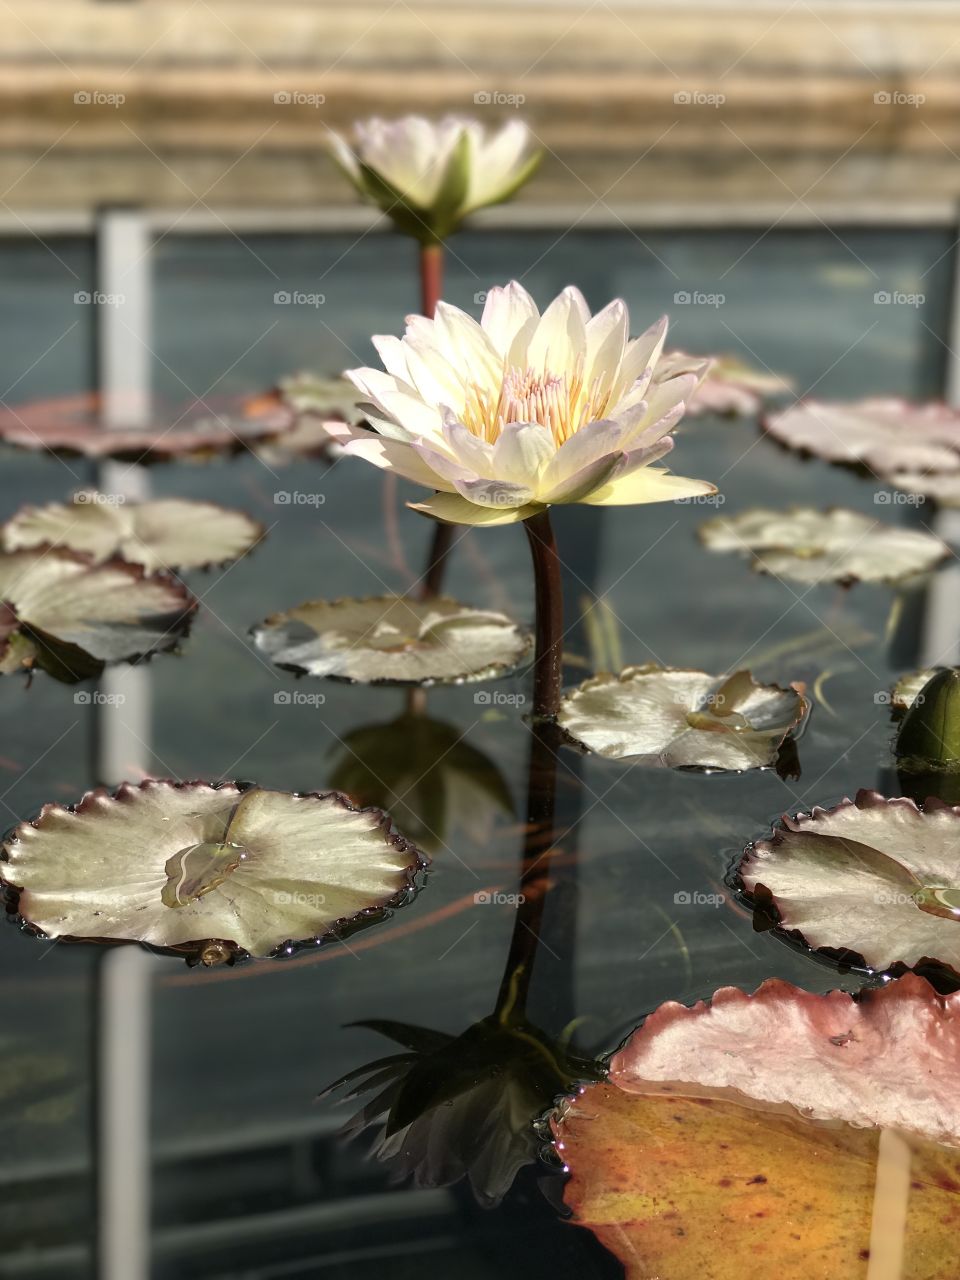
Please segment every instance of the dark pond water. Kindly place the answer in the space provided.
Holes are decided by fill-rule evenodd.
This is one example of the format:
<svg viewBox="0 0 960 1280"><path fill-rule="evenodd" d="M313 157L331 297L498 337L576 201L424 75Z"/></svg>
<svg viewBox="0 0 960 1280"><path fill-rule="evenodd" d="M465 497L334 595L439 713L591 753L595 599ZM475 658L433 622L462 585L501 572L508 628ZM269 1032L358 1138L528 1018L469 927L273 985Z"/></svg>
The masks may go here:
<svg viewBox="0 0 960 1280"><path fill-rule="evenodd" d="M512 906L473 899L478 892L515 893L522 854L522 809L529 730L508 696L530 694L523 678L491 687L498 698L478 703L473 687L430 691L427 712L493 761L508 783L516 811L466 823L455 800L420 898L350 949L334 945L310 957L205 973L157 956L152 966L153 1277L322 1277L607 1277L623 1271L588 1234L559 1220L545 1168L526 1168L499 1209L480 1209L467 1189L392 1188L387 1170L336 1138L348 1110L316 1095L336 1078L394 1050L380 1035L347 1024L385 1018L456 1035L492 1012L513 929ZM760 934L729 896L715 906L730 855L780 814L884 783L891 734L887 707L875 697L923 655L931 606L925 591L792 589L699 548L694 531L713 509L665 505L630 509L563 509L556 514L568 608L569 684L587 674L595 659L580 615L598 599L624 660L725 670L744 665L775 681L804 680L822 692L800 746L800 779L768 773L713 777L621 766L562 752L558 790L561 851L529 997L529 1018L550 1037L571 1029L576 1050L587 1058L611 1050L645 1013L667 998L690 1002L727 983L750 987L775 974L817 991L838 985L837 975ZM169 465L149 473L155 494L210 498L255 514L271 531L255 554L226 571L188 577L204 606L182 653L149 664L153 719L144 757L152 774L177 778L243 778L281 789L325 790L359 727L390 724L406 706L402 691L300 682L271 668L251 647L246 632L259 618L305 599L402 590L420 575L430 530L375 470L353 462L270 467L250 458L202 467ZM629 232L464 236L455 242L446 295L467 308L486 286L520 274L541 302L575 281L595 307L623 295L638 327L669 309L675 346L732 352L796 377L798 390L826 397L942 394L952 246L948 233L855 231L632 236ZM171 398L254 390L297 368L333 369L371 361L370 332L396 332L413 301L407 246L388 237L193 239L167 236L155 247L154 386ZM2 1275L75 1278L94 1276L97 949L38 943L0 929L5 1012L0 1063ZM94 282L90 245L61 241L4 245L4 401L70 393L91 386L91 312L71 299ZM52 800L70 802L94 783L95 707L75 703L72 689L42 678L0 684L0 806L10 826ZM875 487L854 475L784 454L749 425L704 418L682 427L673 468L719 483L728 513L756 504L840 504L875 513ZM523 534L511 528L470 533L455 551L447 585L460 599L531 618L531 577ZM24 503L58 499L92 476L84 464L5 453L0 458L2 516ZM274 306L276 290L323 292L322 307ZM879 290L924 293L922 307L875 304ZM673 304L682 290L723 294L722 306ZM281 490L323 495L320 506L277 505ZM323 704L276 702L278 691L323 692ZM891 521L928 521L922 510L886 507Z"/></svg>

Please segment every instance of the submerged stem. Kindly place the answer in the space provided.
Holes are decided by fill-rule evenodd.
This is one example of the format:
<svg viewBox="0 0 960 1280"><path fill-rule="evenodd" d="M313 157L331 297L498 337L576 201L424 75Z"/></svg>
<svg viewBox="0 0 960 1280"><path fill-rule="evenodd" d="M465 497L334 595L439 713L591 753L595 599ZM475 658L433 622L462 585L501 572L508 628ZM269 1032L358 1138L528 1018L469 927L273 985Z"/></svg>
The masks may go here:
<svg viewBox="0 0 960 1280"><path fill-rule="evenodd" d="M557 766L557 726L548 720L533 723L528 772L523 868L519 884L520 900L517 905L513 931L499 991L496 1009L497 1016L504 1022L523 1017L542 929L552 855L555 847L555 821Z"/></svg>
<svg viewBox="0 0 960 1280"><path fill-rule="evenodd" d="M563 611L560 564L548 508L524 521L532 555L535 581L536 636L533 713L535 718L553 720L557 713L562 689Z"/></svg>

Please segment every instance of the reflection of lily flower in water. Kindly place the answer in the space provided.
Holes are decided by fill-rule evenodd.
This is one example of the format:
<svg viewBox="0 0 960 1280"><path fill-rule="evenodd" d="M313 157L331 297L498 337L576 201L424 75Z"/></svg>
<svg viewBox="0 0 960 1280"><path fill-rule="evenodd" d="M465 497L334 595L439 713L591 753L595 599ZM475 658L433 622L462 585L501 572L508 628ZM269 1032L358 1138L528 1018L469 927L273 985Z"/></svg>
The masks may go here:
<svg viewBox="0 0 960 1280"><path fill-rule="evenodd" d="M489 839L497 812L512 815L514 808L510 790L501 771L489 757L467 742L461 729L408 710L390 723L362 726L342 738L343 749L330 778L332 788L347 794L360 807L380 807L390 812L398 828L419 845L434 853L444 845L452 821L478 842Z"/></svg>
<svg viewBox="0 0 960 1280"><path fill-rule="evenodd" d="M466 1177L480 1204L494 1207L510 1188L519 1169L535 1161L543 1141L534 1122L577 1083L601 1078L598 1064L570 1053L563 1039L554 1042L509 1006L474 1024L459 1036L389 1021L373 1020L355 1024L380 1032L402 1046L404 1051L354 1070L326 1089L325 1094L349 1084L345 1099L373 1090L379 1090L345 1126L345 1134L353 1138L368 1129L377 1129L374 1152L380 1160L390 1163L398 1181L412 1176L418 1187L446 1186ZM521 973L511 985L515 1000Z"/></svg>

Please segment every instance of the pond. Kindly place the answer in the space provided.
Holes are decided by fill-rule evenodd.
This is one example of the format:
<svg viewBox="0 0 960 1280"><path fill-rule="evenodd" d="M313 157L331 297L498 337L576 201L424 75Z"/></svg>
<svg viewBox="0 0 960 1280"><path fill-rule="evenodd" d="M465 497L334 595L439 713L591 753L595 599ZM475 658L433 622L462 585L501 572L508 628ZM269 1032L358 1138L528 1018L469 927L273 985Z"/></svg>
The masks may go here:
<svg viewBox="0 0 960 1280"><path fill-rule="evenodd" d="M170 957L151 957L152 1275L157 1278L422 1276L594 1278L624 1274L614 1255L558 1214L560 1178L546 1166L527 1165L497 1208L481 1208L462 1181L450 1188L391 1184L389 1169L337 1135L357 1103L318 1094L337 1079L397 1049L377 1032L353 1024L386 1019L456 1036L492 1013L510 945L523 849L529 677L426 692L435 739L420 746L434 771L395 808L428 829L433 862L417 900L356 939L292 957L203 971ZM710 555L695 534L716 507L670 503L623 508L562 507L554 514L566 594L565 684L576 684L598 666L651 662L723 673L746 665L762 680L805 683L814 708L798 745L801 773L704 774L633 766L562 749L557 784L557 857L526 1010L548 1037L567 1035L583 1060L612 1052L645 1015L668 999L690 1004L727 984L750 990L773 975L815 992L859 983L758 932L724 883L730 858L781 814L834 803L866 786L896 795L887 689L926 652L930 588L795 586L753 573L739 557ZM267 789L325 791L362 749L377 774L391 726L409 707L404 690L303 680L272 666L249 640L252 625L303 600L406 590L422 574L431 525L403 505L421 492L350 459L275 464L247 456L205 465L171 464L150 469L152 495L208 499L248 512L269 529L255 553L222 570L185 575L202 606L182 651L148 663L151 724L138 764L156 777L254 780ZM798 392L839 399L886 393L930 399L943 395L952 255L948 231L629 232L464 233L452 242L446 296L475 315L488 285L520 277L542 305L567 283L579 284L593 308L623 296L636 330L669 311L672 345L696 352L729 351L795 379ZM414 304L411 249L394 236L184 237L172 234L154 246L154 391L171 400L255 391L302 367L330 371L374 362L369 334L398 332ZM4 1245L0 1275L68 1279L94 1276L98 948L34 941L12 926L0 931L6 1009L0 1083L6 1125L0 1164ZM75 291L93 288L93 250L85 240L5 243L4 402L73 394L91 386L91 308L72 303ZM50 801L70 804L96 783L97 705L42 675L0 681L0 801L10 828ZM786 453L749 422L706 416L683 422L673 470L717 483L725 512L797 502L877 513L876 484L841 469ZM509 527L468 532L453 550L446 587L458 599L532 623L531 575L522 532ZM3 519L24 503L52 502L96 478L88 463L4 451L0 459ZM883 518L919 528L932 517L922 507L886 506ZM919 306L877 304L881 290L925 295ZM323 296L317 304L275 304L279 291Z"/></svg>

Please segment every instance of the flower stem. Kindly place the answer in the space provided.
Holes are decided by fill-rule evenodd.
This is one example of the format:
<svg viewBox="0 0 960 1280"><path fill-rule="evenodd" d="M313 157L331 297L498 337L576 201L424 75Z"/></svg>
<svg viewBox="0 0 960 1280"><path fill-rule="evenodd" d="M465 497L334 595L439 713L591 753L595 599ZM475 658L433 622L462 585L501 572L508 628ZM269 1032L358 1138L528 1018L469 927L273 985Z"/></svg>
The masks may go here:
<svg viewBox="0 0 960 1280"><path fill-rule="evenodd" d="M546 898L550 885L549 876L556 835L555 821L557 768L557 726L548 720L533 723L528 772L527 801L523 864L519 885L520 900L517 906L513 932L497 1000L496 1013L505 1022L515 1017L523 1017L543 924Z"/></svg>
<svg viewBox="0 0 960 1280"><path fill-rule="evenodd" d="M444 246L440 243L421 245L420 253L421 310L424 316L432 319L442 294L444 262ZM452 545L454 526L437 522L434 529L426 569L421 581L420 598L426 600L433 598L441 593L446 561Z"/></svg>
<svg viewBox="0 0 960 1280"><path fill-rule="evenodd" d="M434 318L436 306L442 294L444 259L444 249L442 243L421 245L420 250L421 313L428 318Z"/></svg>
<svg viewBox="0 0 960 1280"><path fill-rule="evenodd" d="M536 618L536 643L534 667L534 689L533 712L535 718L553 720L557 714L562 687L563 628L563 609L560 564L548 508L524 521L534 565Z"/></svg>

